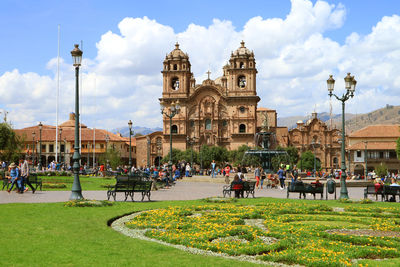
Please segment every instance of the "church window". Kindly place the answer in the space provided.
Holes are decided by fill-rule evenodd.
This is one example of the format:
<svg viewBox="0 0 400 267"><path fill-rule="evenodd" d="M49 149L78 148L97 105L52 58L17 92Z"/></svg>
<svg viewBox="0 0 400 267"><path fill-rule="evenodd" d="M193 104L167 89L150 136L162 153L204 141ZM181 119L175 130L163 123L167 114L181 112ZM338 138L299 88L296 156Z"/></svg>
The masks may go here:
<svg viewBox="0 0 400 267"><path fill-rule="evenodd" d="M179 80L176 76L175 78L172 78L171 82L171 86L173 90L178 90L180 85Z"/></svg>
<svg viewBox="0 0 400 267"><path fill-rule="evenodd" d="M244 124L240 124L239 127L239 133L245 133L246 131L246 125Z"/></svg>
<svg viewBox="0 0 400 267"><path fill-rule="evenodd" d="M243 69L244 67L244 63L242 62L240 62L240 68Z"/></svg>
<svg viewBox="0 0 400 267"><path fill-rule="evenodd" d="M205 122L205 129L207 130L211 130L212 123L211 125L211 119L206 119Z"/></svg>
<svg viewBox="0 0 400 267"><path fill-rule="evenodd" d="M190 122L190 127L193 128L195 127L195 123L192 119Z"/></svg>
<svg viewBox="0 0 400 267"><path fill-rule="evenodd" d="M171 133L173 134L177 134L178 133L178 129L177 125L172 125L171 129Z"/></svg>
<svg viewBox="0 0 400 267"><path fill-rule="evenodd" d="M245 111L245 107L241 106L239 109L241 113L244 113Z"/></svg>
<svg viewBox="0 0 400 267"><path fill-rule="evenodd" d="M222 126L225 127L227 126L227 121L225 120L222 121Z"/></svg>
<svg viewBox="0 0 400 267"><path fill-rule="evenodd" d="M252 67L252 63L250 62L249 66L250 64L250 67Z"/></svg>
<svg viewBox="0 0 400 267"><path fill-rule="evenodd" d="M177 70L177 64L174 64L173 66L173 70Z"/></svg>
<svg viewBox="0 0 400 267"><path fill-rule="evenodd" d="M238 86L241 88L245 88L246 86L246 77L244 76L239 76L238 79Z"/></svg>
<svg viewBox="0 0 400 267"><path fill-rule="evenodd" d="M183 65L183 69L185 70L186 69L186 65L184 63Z"/></svg>

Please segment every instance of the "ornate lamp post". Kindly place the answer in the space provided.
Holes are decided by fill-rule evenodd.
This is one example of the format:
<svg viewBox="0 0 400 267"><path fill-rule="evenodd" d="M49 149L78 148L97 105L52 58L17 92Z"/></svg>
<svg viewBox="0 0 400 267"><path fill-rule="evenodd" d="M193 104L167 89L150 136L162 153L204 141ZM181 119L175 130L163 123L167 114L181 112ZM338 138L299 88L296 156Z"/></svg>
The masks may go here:
<svg viewBox="0 0 400 267"><path fill-rule="evenodd" d="M41 156L42 148L42 128L43 126L41 122L39 122L39 132L40 132L39 136L40 140L39 143L39 163L38 168L41 172L42 168L42 160Z"/></svg>
<svg viewBox="0 0 400 267"><path fill-rule="evenodd" d="M33 143L32 147L33 151L32 152L32 165L35 166L35 157L36 159L35 154L35 139L36 133L34 132L32 132Z"/></svg>
<svg viewBox="0 0 400 267"><path fill-rule="evenodd" d="M165 102L161 100L160 104L161 114L165 115L166 116L170 119L170 158L168 163L170 175L172 175L172 118L177 114L179 114L181 108L178 100L176 103L172 102L170 106L167 106Z"/></svg>
<svg viewBox="0 0 400 267"><path fill-rule="evenodd" d="M65 157L66 153L66 139L64 136L64 150L63 155L64 153L63 157L63 161L64 169L66 169L66 161Z"/></svg>
<svg viewBox="0 0 400 267"><path fill-rule="evenodd" d="M129 129L129 170L133 169L132 168L132 161L131 150L132 152L131 148L131 144L132 128L132 124L133 124L131 120L130 119L128 123Z"/></svg>
<svg viewBox="0 0 400 267"><path fill-rule="evenodd" d="M327 81L327 85L330 97L335 96L336 99L342 102L342 133L341 154L341 169L342 173L341 178L341 186L340 199L349 199L346 183L346 175L345 152L345 102L354 96L355 89L357 81L354 78L354 76L351 76L349 72L344 79L345 83L346 94L342 95L342 97L338 97L337 95L333 93L335 81L331 74Z"/></svg>
<svg viewBox="0 0 400 267"><path fill-rule="evenodd" d="M160 154L161 150L162 144L161 138L159 139L157 139L156 144L157 148L158 164L158 171L160 171L160 167L161 155L160 157L161 153Z"/></svg>
<svg viewBox="0 0 400 267"><path fill-rule="evenodd" d="M76 80L75 93L75 116L76 114L75 123L75 137L74 148L73 161L74 161L73 165L74 179L72 187L72 192L69 200L83 199L81 185L80 186L79 173L80 166L79 162L81 158L79 148L79 116L80 118L79 109L79 68L81 64L82 56L83 52L79 49L79 45L75 43L75 48L71 52L73 60L73 65L75 68L75 76Z"/></svg>
<svg viewBox="0 0 400 267"><path fill-rule="evenodd" d="M151 144L151 140L149 136L147 136L147 166L150 170L151 163L150 162L150 158Z"/></svg>

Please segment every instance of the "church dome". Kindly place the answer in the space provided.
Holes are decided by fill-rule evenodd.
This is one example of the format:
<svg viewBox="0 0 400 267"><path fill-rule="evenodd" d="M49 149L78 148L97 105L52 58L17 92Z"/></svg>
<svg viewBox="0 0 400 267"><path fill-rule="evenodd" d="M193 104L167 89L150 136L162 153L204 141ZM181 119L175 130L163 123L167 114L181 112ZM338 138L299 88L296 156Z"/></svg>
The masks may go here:
<svg viewBox="0 0 400 267"><path fill-rule="evenodd" d="M187 59L189 58L187 54L186 54L181 50L179 49L179 45L177 42L175 45L175 49L173 50L168 54L167 59Z"/></svg>
<svg viewBox="0 0 400 267"><path fill-rule="evenodd" d="M233 52L233 56L244 56L248 55L250 56L254 56L252 52L247 48L245 47L245 43L243 40L241 43L241 47L240 47L236 50Z"/></svg>

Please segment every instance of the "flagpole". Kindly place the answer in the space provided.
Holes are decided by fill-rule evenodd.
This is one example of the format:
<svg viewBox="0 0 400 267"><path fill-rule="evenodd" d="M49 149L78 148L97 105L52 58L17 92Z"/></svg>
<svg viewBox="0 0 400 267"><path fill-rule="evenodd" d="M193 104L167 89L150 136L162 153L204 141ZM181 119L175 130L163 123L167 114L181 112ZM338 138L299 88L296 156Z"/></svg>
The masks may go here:
<svg viewBox="0 0 400 267"><path fill-rule="evenodd" d="M57 96L56 103L56 147L56 154L55 158L56 162L59 162L58 157L58 128L59 122L58 118L59 114L59 80L60 82L59 75L59 70L60 52L60 25L58 25L58 46L57 65L57 89L56 98Z"/></svg>

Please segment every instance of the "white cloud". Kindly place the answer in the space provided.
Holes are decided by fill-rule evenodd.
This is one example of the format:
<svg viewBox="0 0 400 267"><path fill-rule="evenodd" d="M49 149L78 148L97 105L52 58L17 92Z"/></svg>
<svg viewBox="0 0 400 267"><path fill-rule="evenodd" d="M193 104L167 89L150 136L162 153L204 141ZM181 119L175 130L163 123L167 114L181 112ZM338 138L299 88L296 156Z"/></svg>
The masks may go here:
<svg viewBox="0 0 400 267"><path fill-rule="evenodd" d="M336 6L320 0L313 4L307 0L292 0L291 10L285 19L256 17L250 18L241 30L236 29L231 21L215 19L207 26L191 24L182 32L175 32L173 28L148 18L125 18L118 25L119 32L106 32L99 39L96 58L84 58L82 71L81 106L82 122L91 127L111 129L126 125L130 118L137 125L152 127L162 125L157 101L162 91L162 63L165 57L174 47L174 43L178 40L183 51L188 53L194 74L198 83L207 77L205 73L210 68L213 80L221 75L223 66L229 59L231 51L238 48L242 39L246 41L246 46L255 53L258 71L257 89L261 99L260 105L276 109L279 116L304 115L313 111L316 104L318 112L329 111L329 99L326 88L326 80L331 73L337 81L335 92L343 92L343 79L347 72L352 72L358 81L355 97L347 104L347 111L362 113L381 107L387 103L399 104L400 77L400 67L398 63L400 59L400 16L383 17L365 36L355 32L347 37L345 43L341 44L327 37L326 32L340 28L345 22L346 10L342 3ZM40 121L55 125L55 115L57 58L49 59L47 66L53 73L53 77L31 73L21 73L17 70L11 70L0 76L0 96L4 104L0 107L9 111L9 117L17 128L28 126ZM60 59L60 121L68 119L68 113L74 110L75 77L73 67ZM335 114L341 112L339 101L332 100Z"/></svg>

